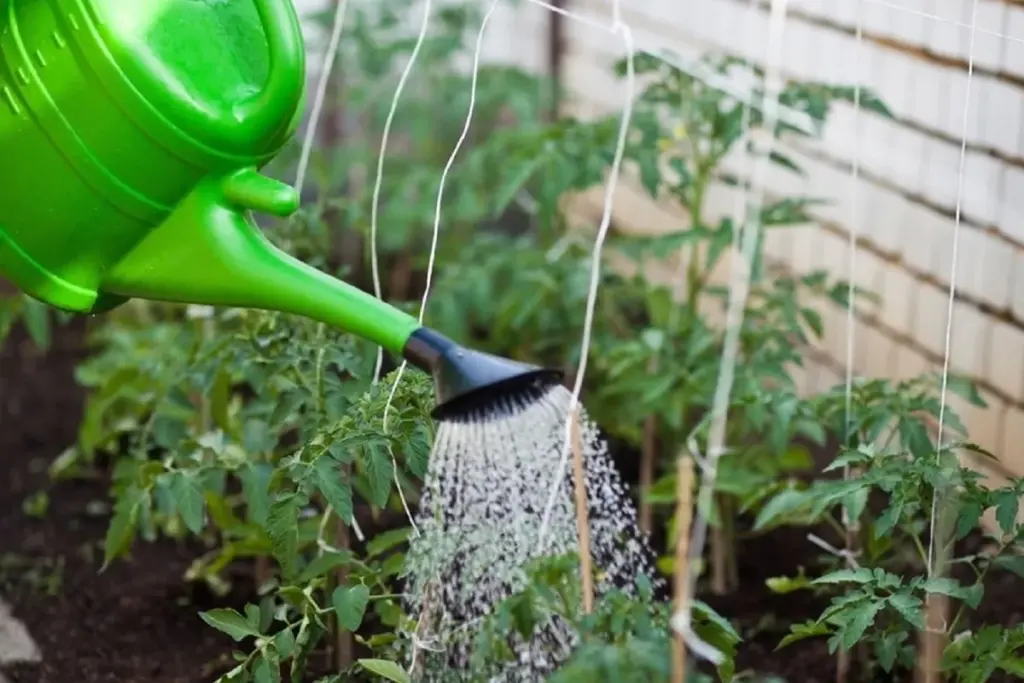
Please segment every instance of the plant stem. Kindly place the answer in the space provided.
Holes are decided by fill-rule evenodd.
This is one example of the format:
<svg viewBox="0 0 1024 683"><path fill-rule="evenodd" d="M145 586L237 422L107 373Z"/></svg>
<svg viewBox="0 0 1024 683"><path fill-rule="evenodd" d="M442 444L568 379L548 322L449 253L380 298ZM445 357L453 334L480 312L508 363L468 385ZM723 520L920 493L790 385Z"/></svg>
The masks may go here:
<svg viewBox="0 0 1024 683"><path fill-rule="evenodd" d="M684 454L678 458L677 471L676 504L675 564L673 578L673 588L675 607L677 611L687 609L689 578L689 543L693 509L693 490L694 468L692 459ZM674 633L672 650L672 683L685 683L686 673L686 650L682 634Z"/></svg>

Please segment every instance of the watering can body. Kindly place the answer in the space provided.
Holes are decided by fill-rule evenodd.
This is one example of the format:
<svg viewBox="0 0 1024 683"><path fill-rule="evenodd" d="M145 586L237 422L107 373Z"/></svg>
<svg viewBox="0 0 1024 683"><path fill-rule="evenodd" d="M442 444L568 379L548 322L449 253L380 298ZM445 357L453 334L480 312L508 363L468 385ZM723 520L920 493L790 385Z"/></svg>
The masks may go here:
<svg viewBox="0 0 1024 683"><path fill-rule="evenodd" d="M133 298L281 311L308 317L372 341L434 375L439 410L462 414L491 392L551 380L557 373L463 349L411 316L282 252L269 242L250 217L253 210L285 217L295 212L300 202L294 189L258 173L292 136L301 117L306 58L300 26L291 0L0 0L0 273L29 295L61 309L82 313L102 312Z"/></svg>
<svg viewBox="0 0 1024 683"><path fill-rule="evenodd" d="M304 77L304 52L298 19L289 0L0 0L0 270L28 293L59 308L86 313L108 307L124 297L105 290L105 280L123 258L160 225L207 179L258 168L274 156L294 131L300 114Z"/></svg>
<svg viewBox="0 0 1024 683"><path fill-rule="evenodd" d="M85 313L102 312L134 297L175 302L270 309L308 316L378 342L399 353L418 321L274 248L250 219L251 210L287 217L299 207L298 194L290 187L260 175L258 169L276 155L293 134L301 117L305 74L305 51L299 21L291 0L0 0L0 272L29 295L61 309Z"/></svg>

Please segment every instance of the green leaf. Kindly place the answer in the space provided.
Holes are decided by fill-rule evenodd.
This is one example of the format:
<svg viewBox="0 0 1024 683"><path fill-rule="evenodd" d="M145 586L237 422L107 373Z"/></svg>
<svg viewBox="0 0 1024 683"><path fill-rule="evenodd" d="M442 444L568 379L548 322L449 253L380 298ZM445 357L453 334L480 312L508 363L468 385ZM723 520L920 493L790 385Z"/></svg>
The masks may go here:
<svg viewBox="0 0 1024 683"><path fill-rule="evenodd" d="M790 633L785 636L776 648L777 651L791 644L808 638L826 635L830 632L829 627L824 623L812 621L808 621L800 624L794 624L790 626Z"/></svg>
<svg viewBox="0 0 1024 683"><path fill-rule="evenodd" d="M920 587L928 593L939 594L961 600L972 608L976 608L980 602L983 589L982 585L974 586L962 586L954 579L942 577L925 580Z"/></svg>
<svg viewBox="0 0 1024 683"><path fill-rule="evenodd" d="M222 608L199 613L200 618L210 626L226 634L238 642L248 637L256 637L260 635L242 614L232 609Z"/></svg>
<svg viewBox="0 0 1024 683"><path fill-rule="evenodd" d="M1000 528L1004 535L1010 535L1016 530L1019 511L1020 498L1016 491L1009 489L998 492L995 498L996 518Z"/></svg>
<svg viewBox="0 0 1024 683"><path fill-rule="evenodd" d="M132 484L116 502L113 515L106 534L104 544L104 561L101 571L107 567L111 561L125 552L130 545L135 534L142 507L147 499L147 492Z"/></svg>
<svg viewBox="0 0 1024 683"><path fill-rule="evenodd" d="M976 407L984 408L988 406L978 391L976 386L973 381L965 377L951 375L947 377L947 390L964 399Z"/></svg>
<svg viewBox="0 0 1024 683"><path fill-rule="evenodd" d="M253 683L281 683L280 663L276 651L272 648L267 648L257 656L253 668Z"/></svg>
<svg viewBox="0 0 1024 683"><path fill-rule="evenodd" d="M993 564L1000 569L1008 570L1024 579L1024 556L1013 554L998 556L993 560Z"/></svg>
<svg viewBox="0 0 1024 683"><path fill-rule="evenodd" d="M873 625L876 617L886 603L879 601L869 602L865 601L842 611L843 621L840 625L840 644L843 649L849 651L860 641L867 629Z"/></svg>
<svg viewBox="0 0 1024 683"><path fill-rule="evenodd" d="M857 569L844 569L836 571L814 579L811 583L815 585L841 584L844 583L865 584L872 581L873 576L871 570L866 568L859 568Z"/></svg>
<svg viewBox="0 0 1024 683"><path fill-rule="evenodd" d="M344 472L341 466L333 458L321 456L314 463L313 467L317 488L338 515L346 524L351 525L353 520L353 501L351 487L343 480Z"/></svg>
<svg viewBox="0 0 1024 683"><path fill-rule="evenodd" d="M298 518L301 507L301 500L295 496L288 496L275 501L272 505L268 514L266 530L271 540L274 556L279 562L286 577L290 577L294 571L298 550Z"/></svg>
<svg viewBox="0 0 1024 683"><path fill-rule="evenodd" d="M920 629L924 629L926 625L923 616L923 601L913 595L901 592L892 595L887 598L889 605L898 612L902 617L916 628Z"/></svg>
<svg viewBox="0 0 1024 683"><path fill-rule="evenodd" d="M335 569L346 564L351 561L352 557L350 553L328 552L313 559L301 572L296 580L296 584L307 584L316 579L329 573Z"/></svg>
<svg viewBox="0 0 1024 683"><path fill-rule="evenodd" d="M362 584L349 587L337 587L332 596L332 603L340 625L347 630L353 632L357 631L363 620L370 595L369 588Z"/></svg>
<svg viewBox="0 0 1024 683"><path fill-rule="evenodd" d="M365 460L366 475L370 489L371 502L378 507L384 507L389 497L394 473L392 460L387 445L377 442L371 442L363 449Z"/></svg>
<svg viewBox="0 0 1024 683"><path fill-rule="evenodd" d="M375 535L373 539L368 542L366 549L366 554L368 558L374 558L379 556L385 552L407 541L412 531L411 527L401 527L401 528L389 530Z"/></svg>
<svg viewBox="0 0 1024 683"><path fill-rule="evenodd" d="M198 534L202 531L205 524L204 499L203 490L192 473L181 471L176 471L171 474L169 489L177 509L186 527L194 534Z"/></svg>
<svg viewBox="0 0 1024 683"><path fill-rule="evenodd" d="M267 522L267 517L270 506L269 486L272 472L272 468L262 463L249 463L239 471L239 475L242 485L244 498L246 503L248 518L253 522L261 526L265 526Z"/></svg>
<svg viewBox="0 0 1024 683"><path fill-rule="evenodd" d="M360 659L357 662L362 668L385 679L394 683L412 683L408 675L399 665L392 661L377 659Z"/></svg>
<svg viewBox="0 0 1024 683"><path fill-rule="evenodd" d="M52 339L49 308L46 304L25 295L23 316L25 327L32 341L42 350L47 350L51 347Z"/></svg>

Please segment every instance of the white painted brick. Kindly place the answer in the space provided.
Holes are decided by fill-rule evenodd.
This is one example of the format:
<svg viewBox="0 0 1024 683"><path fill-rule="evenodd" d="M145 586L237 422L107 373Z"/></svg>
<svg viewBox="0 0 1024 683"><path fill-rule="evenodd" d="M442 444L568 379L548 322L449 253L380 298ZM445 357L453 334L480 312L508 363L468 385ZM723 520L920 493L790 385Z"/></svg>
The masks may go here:
<svg viewBox="0 0 1024 683"><path fill-rule="evenodd" d="M999 390L1016 399L1024 398L1024 332L1018 327L1002 321L995 321L992 328L991 343L989 355L992 360L988 369L987 380Z"/></svg>
<svg viewBox="0 0 1024 683"><path fill-rule="evenodd" d="M1000 231L1019 243L1024 243L1024 169L1007 166L1003 174L1001 211L998 223Z"/></svg>
<svg viewBox="0 0 1024 683"><path fill-rule="evenodd" d="M1004 241L987 233L983 233L984 249L980 296L982 300L999 309L1004 309L1008 307L1011 299L1013 275L1013 259L1018 250Z"/></svg>
<svg viewBox="0 0 1024 683"><path fill-rule="evenodd" d="M963 302L955 302L951 336L950 365L955 371L975 377L984 376L988 357L988 346L992 321L974 306Z"/></svg>
<svg viewBox="0 0 1024 683"><path fill-rule="evenodd" d="M957 292L964 293L975 299L982 297L984 286L984 275L986 248L986 236L983 231L961 224L958 236L958 256L956 288Z"/></svg>
<svg viewBox="0 0 1024 683"><path fill-rule="evenodd" d="M977 8L974 53L975 65L994 70L998 70L1001 65L1005 40L992 34L1002 34L1004 30L1004 24L1007 6L1004 2L996 0L979 0Z"/></svg>
<svg viewBox="0 0 1024 683"><path fill-rule="evenodd" d="M1004 71L1019 76L1024 76L1024 43L1011 40L1005 41L1002 66ZM1014 5L1006 5L1006 20L1002 34L1017 38L1024 36L1024 8Z"/></svg>
<svg viewBox="0 0 1024 683"><path fill-rule="evenodd" d="M905 198L879 186L861 182L862 189L859 195L861 202L858 212L864 215L868 234L876 245L888 253L896 254L900 252L908 203Z"/></svg>
<svg viewBox="0 0 1024 683"><path fill-rule="evenodd" d="M931 273L934 259L935 224L942 219L931 210L915 202L908 201L905 206L905 214L903 230L903 242L901 250L902 257L909 267L920 273Z"/></svg>
<svg viewBox="0 0 1024 683"><path fill-rule="evenodd" d="M933 370L932 366L926 357L917 349L907 345L898 344L896 350L893 366L893 379L898 380L912 379Z"/></svg>
<svg viewBox="0 0 1024 683"><path fill-rule="evenodd" d="M960 5L954 0L945 0L940 6L936 7L933 12L946 20L931 19L932 23L928 44L930 50L940 55L954 57L960 55L961 35L961 28L954 23L962 21L958 7L951 12L950 4Z"/></svg>
<svg viewBox="0 0 1024 683"><path fill-rule="evenodd" d="M945 121L940 130L960 142L966 137L969 143L979 140L981 136L984 106L979 100L983 76L974 73L970 79L970 91L968 91L968 75L966 69L944 69L946 87L945 104Z"/></svg>
<svg viewBox="0 0 1024 683"><path fill-rule="evenodd" d="M915 289L922 285L898 265L886 264L883 269L883 284L884 300L880 316L883 323L888 327L903 335L911 330L912 312L912 305L915 299Z"/></svg>
<svg viewBox="0 0 1024 683"><path fill-rule="evenodd" d="M964 213L973 220L989 225L994 224L998 221L1000 198L1000 183L1003 164L990 155L969 150L964 157L962 208Z"/></svg>
<svg viewBox="0 0 1024 683"><path fill-rule="evenodd" d="M892 37L898 37L894 24L894 20L898 10L879 3L867 2L855 3L855 12L859 9L861 15L860 17L864 31L873 35Z"/></svg>
<svg viewBox="0 0 1024 683"><path fill-rule="evenodd" d="M927 148L928 160L925 196L938 205L951 210L955 208L958 191L958 184L961 156L961 151L959 147L938 139L930 139Z"/></svg>
<svg viewBox="0 0 1024 683"><path fill-rule="evenodd" d="M923 45L927 43L927 37L932 21L919 14L930 9L928 0L902 0L897 4L911 11L894 11L891 15L892 28L893 34L903 42L915 45Z"/></svg>
<svg viewBox="0 0 1024 683"><path fill-rule="evenodd" d="M1024 252L1018 251L1013 255L1014 267L1012 281L1011 310L1014 316L1018 319L1024 319Z"/></svg>
<svg viewBox="0 0 1024 683"><path fill-rule="evenodd" d="M878 63L878 69L869 85L893 112L898 116L906 115L912 106L914 89L914 59L908 55L894 51L887 51L884 60Z"/></svg>
<svg viewBox="0 0 1024 683"><path fill-rule="evenodd" d="M1024 90L1003 81L987 79L985 87L986 96L984 106L981 110L982 121L980 142L1009 155L1024 155L1024 142L1021 135L1021 122L1024 117Z"/></svg>
<svg viewBox="0 0 1024 683"><path fill-rule="evenodd" d="M1024 475L1024 429L1024 409L1014 406L1009 406L1003 417L1003 436L1000 450L996 453L999 457L1000 462L1017 475Z"/></svg>
<svg viewBox="0 0 1024 683"><path fill-rule="evenodd" d="M892 339L876 327L869 325L859 325L857 332L855 354L857 368L863 375L874 378L890 376L895 353L895 345Z"/></svg>
<svg viewBox="0 0 1024 683"><path fill-rule="evenodd" d="M945 333L947 318L948 294L935 287L927 286L918 289L915 305L914 336L915 340L931 353L943 354L945 349Z"/></svg>
<svg viewBox="0 0 1024 683"><path fill-rule="evenodd" d="M892 175L891 180L898 186L916 194L924 194L925 190L926 171L927 165L930 161L928 142L930 138L918 131L905 127L892 137L892 153L888 163L892 169Z"/></svg>

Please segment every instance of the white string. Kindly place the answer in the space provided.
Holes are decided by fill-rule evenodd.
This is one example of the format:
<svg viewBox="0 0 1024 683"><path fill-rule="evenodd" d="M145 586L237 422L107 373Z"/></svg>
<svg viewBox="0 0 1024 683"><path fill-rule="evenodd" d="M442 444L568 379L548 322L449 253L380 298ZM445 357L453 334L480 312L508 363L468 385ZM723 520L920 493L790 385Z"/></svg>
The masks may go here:
<svg viewBox="0 0 1024 683"><path fill-rule="evenodd" d="M432 7L431 0L425 0L422 20L416 42L394 92L384 128L377 162L376 175L371 204L371 269L375 297L379 300L383 299L378 248L378 224L380 195L383 181L383 170L391 128L396 114L399 102L409 76L413 70L428 31ZM415 535L419 537L419 530L405 496L398 474L397 460L389 442L388 450L392 465L393 482L398 493L403 510ZM382 433L388 435L388 419L389 411L405 366L404 362L389 393L382 419ZM372 380L375 386L379 381L383 363L383 347L378 347Z"/></svg>
<svg viewBox="0 0 1024 683"><path fill-rule="evenodd" d="M439 238L444 189L448 176L467 137L470 129L476 104L478 80L484 35L490 19L498 5L499 0L492 0L488 10L483 18L477 38L474 52L469 106L462 131L441 175L436 202L431 244L428 261L425 285L417 321L422 325L430 292ZM399 368L384 408L382 429L387 434L387 429L389 413L400 382L408 365L408 361L403 361ZM408 518L417 537L421 535L405 502L404 494L398 485L398 490ZM397 483L397 467L394 467L395 477Z"/></svg>
<svg viewBox="0 0 1024 683"><path fill-rule="evenodd" d="M772 0L770 9L768 51L765 73L764 133L767 137L767 148L757 156L753 183L743 192L753 191L754 199L746 203L746 219L740 246L742 253L734 251L731 266L727 319L722 355L713 403L709 431L705 473L698 491L698 520L694 525L691 541L691 565L695 567L704 554L708 524L708 515L712 505L717 475L717 463L723 452L730 399L742 326L750 285L751 269L759 239L766 173L769 169L769 158L775 144L775 131L779 118L779 94L782 86L781 67L782 36L785 31L788 0ZM690 606L699 574L691 571L686 592L681 601L684 606L673 616L672 625L683 637L691 651L712 661L717 652L695 634L690 626Z"/></svg>
<svg viewBox="0 0 1024 683"><path fill-rule="evenodd" d="M967 137L969 128L970 100L971 84L974 70L975 26L978 12L979 0L972 0L971 30L968 54L968 65L962 129L962 138L958 176L958 186L952 247L952 256L945 336L945 343L941 384L936 459L941 462L951 347L955 293L957 280L959 249L959 236L961 224L961 210L964 185ZM931 505L927 565L927 574L930 579L935 569L935 545L936 523L939 496L938 487L934 487Z"/></svg>
<svg viewBox="0 0 1024 683"><path fill-rule="evenodd" d="M580 352L573 391L567 413L570 417L577 409L587 366L601 273L601 265L604 243L611 224L614 199L631 122L636 85L635 68L635 52L631 28L619 19L615 19L618 23L612 26L612 33L621 34L627 53L627 91L620 124L616 149L606 185L602 217L592 252L591 271ZM553 478L538 533L538 547L542 552L546 544L552 513L567 469L572 443L572 420L567 418L561 456ZM617 9L614 16L620 17ZM616 0L616 8L620 3Z"/></svg>
<svg viewBox="0 0 1024 683"><path fill-rule="evenodd" d="M340 45L340 40L342 36L347 6L347 0L338 0L329 41L321 67L320 76L301 150L296 174L295 187L297 194L301 196L305 181L318 126L326 97L327 88Z"/></svg>
<svg viewBox="0 0 1024 683"><path fill-rule="evenodd" d="M846 322L846 343L844 403L844 442L849 448L851 438L852 400L856 320L854 312L855 285L860 224L859 200L861 87L861 62L863 54L863 6L858 0L856 10L856 34L854 67L855 77L854 87L853 136L853 155L850 182L850 207L851 214L849 230L847 275L848 279ZM848 529L857 522L851 519L846 506L842 507L842 518L844 526ZM844 481L851 477L851 467L847 462L842 469Z"/></svg>
<svg viewBox="0 0 1024 683"><path fill-rule="evenodd" d="M399 101L418 57L428 31L429 21L432 9L431 0L424 0L424 8L422 21L417 39L406 66L401 75L392 99L390 109L385 122L378 158L371 207L371 268L375 296L379 299L383 299L378 248L378 225L380 196L383 179L383 170L391 128L397 111ZM384 356L383 347L378 347L376 362L373 377L374 384L379 381Z"/></svg>
<svg viewBox="0 0 1024 683"><path fill-rule="evenodd" d="M306 178L318 127L326 97L327 88L340 46L340 41L343 31L347 7L347 0L337 0L331 33L322 64L319 79L301 149L296 173L295 188L300 198ZM359 542L365 541L365 536L354 516L350 523ZM326 530L326 522L334 511L329 504L325 510L323 520L320 527L321 534ZM322 330L325 324L321 323L317 327Z"/></svg>

